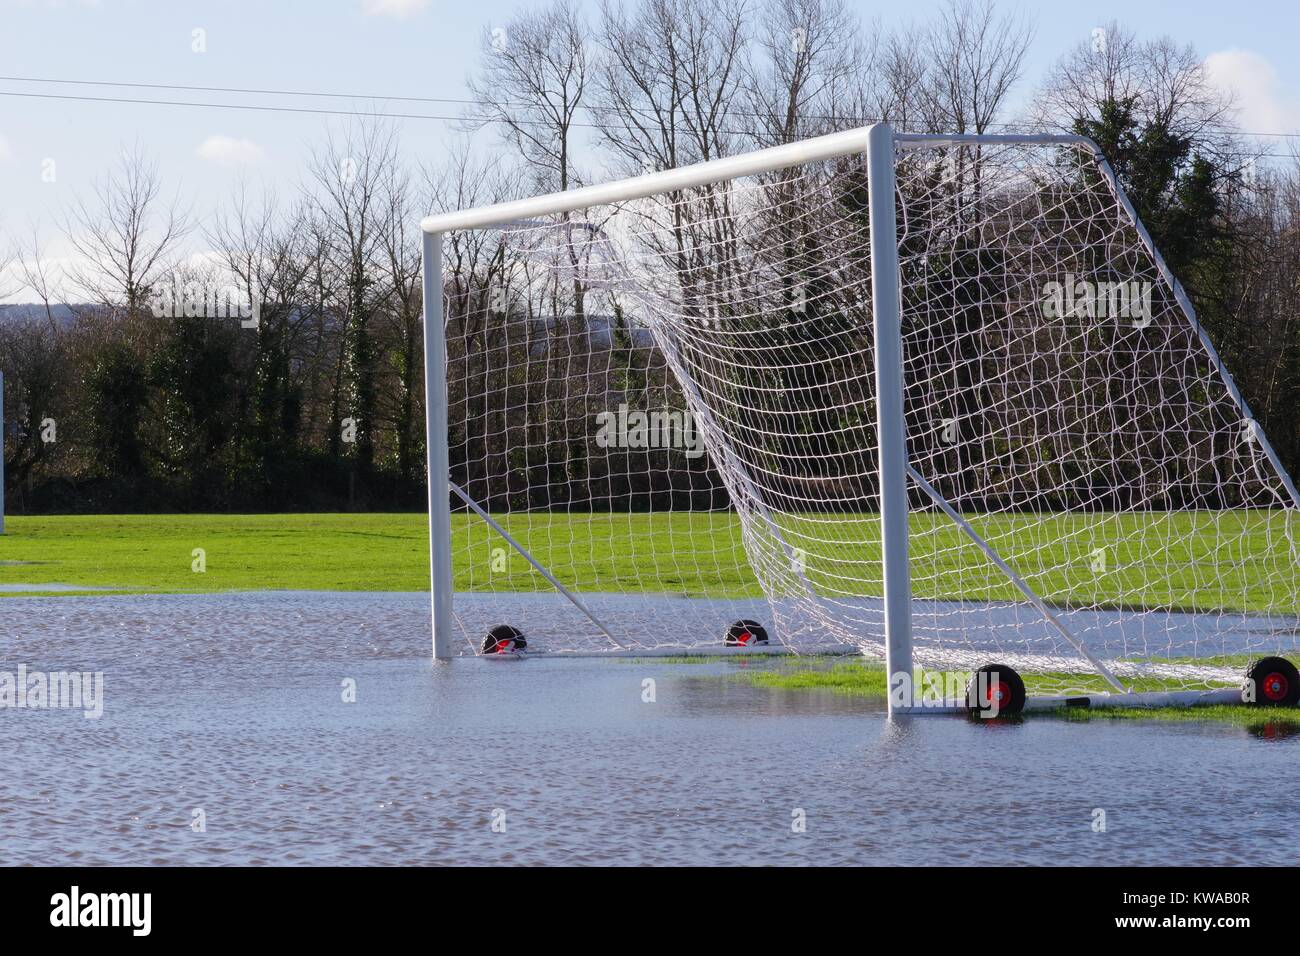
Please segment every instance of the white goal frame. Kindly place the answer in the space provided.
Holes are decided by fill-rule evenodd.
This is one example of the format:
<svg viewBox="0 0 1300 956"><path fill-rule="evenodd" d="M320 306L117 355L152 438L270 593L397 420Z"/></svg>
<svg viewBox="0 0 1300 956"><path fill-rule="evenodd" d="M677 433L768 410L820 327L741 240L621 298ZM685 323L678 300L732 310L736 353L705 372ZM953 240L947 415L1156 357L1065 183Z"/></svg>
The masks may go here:
<svg viewBox="0 0 1300 956"><path fill-rule="evenodd" d="M1254 421L1251 412L1198 320L1187 295L1166 264L1097 145L1086 136L1066 134L1010 135L940 135L895 133L887 123L880 123L813 139L599 185L472 209L426 216L422 221L425 360L433 658L438 661L452 657L453 603L450 496L465 493L449 481L448 410L442 266L443 235L449 231L501 227L591 207L629 201L853 154L866 154L877 402L883 561L886 674L912 674L912 598L909 574L908 487L909 470L904 413L898 225L895 203L895 162L898 149L1015 144L1075 146L1092 154L1103 177L1134 226L1159 273L1218 370L1230 396L1245 420ZM1127 702L1165 703L1184 694L1199 701L1230 698L1238 690L1095 695L1093 705L1120 698ZM1300 509L1300 495L1261 429L1257 438L1292 500ZM474 509L544 574L548 573L481 509ZM890 712L964 710L964 703L952 701L952 707L892 707ZM552 583L601 629L605 630L577 598L547 574ZM965 532L988 552L988 548L968 526ZM1062 698L1042 698L1035 703L1061 704ZM913 473L923 491L925 481Z"/></svg>

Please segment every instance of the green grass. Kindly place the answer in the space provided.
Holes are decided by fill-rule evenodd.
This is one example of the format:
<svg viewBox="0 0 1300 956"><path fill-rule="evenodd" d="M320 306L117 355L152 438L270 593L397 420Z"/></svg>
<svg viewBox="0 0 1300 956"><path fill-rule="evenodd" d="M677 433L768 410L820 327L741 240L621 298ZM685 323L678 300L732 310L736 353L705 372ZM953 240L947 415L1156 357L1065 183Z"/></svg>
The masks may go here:
<svg viewBox="0 0 1300 956"><path fill-rule="evenodd" d="M1050 605L1135 608L1137 594L1147 606L1187 610L1272 610L1293 608L1300 589L1300 568L1289 561L1300 527L1290 511L1246 511L1127 514L968 516L974 528L1006 558ZM737 517L728 513L599 515L528 514L505 517L501 523L548 567L574 570L573 578L596 582L609 591L653 590L694 596L757 597L763 594L746 561ZM818 515L778 515L784 536L804 553L806 579L821 593L879 596L880 533L878 515ZM913 595L920 599L986 601L1023 599L1014 586L946 516L922 512L911 516L911 549L921 572L912 578ZM538 589L538 576L521 559L511 558L504 573L489 571L490 555L502 542L483 522L457 523L453 533L469 559L458 568L458 588ZM677 561L653 563L645 559L649 553L680 555Z"/></svg>
<svg viewBox="0 0 1300 956"><path fill-rule="evenodd" d="M290 589L388 591L427 591L429 570L427 517L417 514L164 515L10 517L0 543L0 582L69 584L131 592L161 593ZM501 520L543 563L561 573L580 567L570 578L610 591L643 590L697 596L755 596L762 593L745 560L734 515L675 515L513 516ZM550 584L479 519L453 515L453 537L457 590L550 591ZM670 548L700 557L664 564L653 577L646 553ZM192 569L194 549L203 549L206 569L202 574Z"/></svg>
<svg viewBox="0 0 1300 956"><path fill-rule="evenodd" d="M794 662L778 662L771 668L749 670L727 675L728 679L744 681L754 686L785 691L818 691L880 700L883 704L887 696L887 683L884 669L857 662L837 662L828 664L811 659Z"/></svg>
<svg viewBox="0 0 1300 956"><path fill-rule="evenodd" d="M821 690L861 697L885 699L887 692L885 673L880 663L865 661L832 661L809 657L799 659L774 661L769 668L749 670L729 676L762 687L781 690ZM1104 693L1112 690L1100 676L1089 672L1048 672L1022 675L1028 693L1032 695L1061 695L1067 687L1069 693ZM1125 678L1125 685L1135 692L1174 690L1182 686L1175 680L1156 677Z"/></svg>
<svg viewBox="0 0 1300 956"><path fill-rule="evenodd" d="M116 588L132 592L194 592L277 589L361 590L428 590L427 522L422 515L329 515L216 515L11 517L0 540L0 582L53 583ZM194 549L205 551L206 570L201 574L192 570Z"/></svg>
<svg viewBox="0 0 1300 956"><path fill-rule="evenodd" d="M1244 705L1226 705L1216 704L1189 707L1135 708L1063 708L1059 710L1034 712L1031 717L1053 716L1073 722L1087 722L1095 720L1150 720L1174 722L1216 722L1245 727L1253 731L1287 733L1300 733L1300 708L1282 707L1252 707Z"/></svg>
<svg viewBox="0 0 1300 956"><path fill-rule="evenodd" d="M0 542L0 582L55 583L155 592L286 589L359 590L422 590L428 587L427 530L423 514L161 515L12 517ZM1042 597L1061 606L1129 607L1137 593L1156 606L1209 610L1291 609L1300 590L1300 569L1284 560L1297 527L1283 511L1128 515L1003 515L972 519L978 530L1027 577ZM588 590L646 591L702 597L756 597L763 593L745 558L737 516L728 513L676 514L518 514L501 518L506 528L562 579ZM878 589L879 523L875 515L787 516L780 519L790 540L805 546L807 577L819 591L871 595ZM1019 599L1019 593L945 517L919 513L912 517L912 548L922 572L912 578L917 598L978 601ZM452 516L457 590L533 591L551 586L475 516ZM206 556L206 572L194 573L192 551L202 548ZM1104 553L1105 569L1093 570L1098 553ZM816 541L832 542L815 554Z"/></svg>
<svg viewBox="0 0 1300 956"><path fill-rule="evenodd" d="M777 661L767 668L746 670L725 675L724 679L744 682L754 686L779 691L832 693L877 701L883 706L887 696L885 672L881 666L863 662L828 662L811 658L793 661ZM1064 708L1026 713L1025 719L1054 718L1077 722L1096 720L1153 720L1173 722L1210 722L1231 724L1262 732L1300 733L1300 708L1263 708L1240 705L1213 704L1188 707L1128 708ZM1100 691L1108 689L1100 679L1087 673L1024 675L1029 694L1057 693L1062 681L1068 682L1072 688ZM1176 682L1154 678L1144 678L1129 682L1135 691L1178 689Z"/></svg>

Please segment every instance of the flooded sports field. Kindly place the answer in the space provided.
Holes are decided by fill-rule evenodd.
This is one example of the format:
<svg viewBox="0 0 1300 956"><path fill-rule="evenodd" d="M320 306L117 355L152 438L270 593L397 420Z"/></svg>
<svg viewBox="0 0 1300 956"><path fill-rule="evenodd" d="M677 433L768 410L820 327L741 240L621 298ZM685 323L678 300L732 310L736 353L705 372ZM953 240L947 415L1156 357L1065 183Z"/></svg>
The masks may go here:
<svg viewBox="0 0 1300 956"><path fill-rule="evenodd" d="M1029 719L1013 725L934 716L888 721L880 704L860 698L765 689L743 680L744 669L774 665L758 658L686 663L667 658L430 661L428 594L279 592L255 594L7 598L0 672L84 675L92 702L79 707L27 706L0 709L0 746L10 770L0 777L0 838L8 863L154 864L725 863L852 864L1294 864L1290 834L1299 822L1300 737L1211 723Z"/></svg>

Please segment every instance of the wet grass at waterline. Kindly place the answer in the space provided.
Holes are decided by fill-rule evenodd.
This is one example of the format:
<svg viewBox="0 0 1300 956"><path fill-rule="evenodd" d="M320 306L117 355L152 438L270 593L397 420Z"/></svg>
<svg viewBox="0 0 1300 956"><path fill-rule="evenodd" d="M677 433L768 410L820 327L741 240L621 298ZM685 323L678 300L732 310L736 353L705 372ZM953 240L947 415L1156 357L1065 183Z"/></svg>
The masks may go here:
<svg viewBox="0 0 1300 956"><path fill-rule="evenodd" d="M827 663L812 656L794 661L780 661L769 669L748 671L733 676L750 681L753 685L782 690L822 690L856 696L886 699L887 689L884 668L877 663L855 661ZM1112 689L1099 674L1085 672L1046 672L1021 674L1029 695L1051 695L1109 693ZM1135 692L1179 690L1184 688L1177 680L1157 677L1125 678L1125 685ZM959 696L964 684L945 696ZM940 686L947 692L950 681L941 680ZM947 675L934 675L941 679Z"/></svg>
<svg viewBox="0 0 1300 956"><path fill-rule="evenodd" d="M1032 712L1029 717L1051 716L1074 722L1088 722L1096 720L1150 720L1174 722L1215 722L1241 726L1254 731L1284 733L1289 735L1300 733L1300 708L1286 707L1255 707L1237 704L1208 704L1186 707L1138 708L1063 708L1056 710Z"/></svg>
<svg viewBox="0 0 1300 956"><path fill-rule="evenodd" d="M832 662L808 658L795 661L780 661L761 667L749 662L743 670L724 675L721 679L742 682L780 692L815 692L838 694L873 700L884 706L888 691L885 671L881 666L867 662ZM1261 730L1270 729L1300 733L1300 708L1213 704L1182 707L1066 708L1026 712L1021 719L1055 718L1082 722L1092 720L1158 720L1176 722L1220 722ZM1064 686L1073 693L1105 692L1110 689L1099 676L1080 673L1022 674L1029 695L1060 695ZM1134 691L1181 690L1177 681L1158 678L1141 678L1127 682Z"/></svg>

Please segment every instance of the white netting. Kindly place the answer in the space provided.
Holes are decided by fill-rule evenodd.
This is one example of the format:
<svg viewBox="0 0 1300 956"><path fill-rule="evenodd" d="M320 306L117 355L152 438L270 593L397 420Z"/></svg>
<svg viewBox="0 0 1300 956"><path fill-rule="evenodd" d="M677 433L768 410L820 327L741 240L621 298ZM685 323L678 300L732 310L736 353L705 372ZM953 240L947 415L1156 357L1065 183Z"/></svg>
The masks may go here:
<svg viewBox="0 0 1300 956"><path fill-rule="evenodd" d="M609 637L561 597L480 518L455 515L457 608L469 650L490 625L507 621L524 628L534 649L565 650L719 648L729 622L752 617L790 649L849 648L884 655L866 175L861 157L850 157L481 233L450 235L447 262L451 477L590 607ZM1194 323L1177 301L1110 180L1087 150L1022 142L972 147L920 147L901 153L896 163L908 446L912 469L911 561L916 659L929 668L969 669L996 659L1039 675L1038 688L1098 686L1093 657L1123 679L1145 675L1187 686L1234 677L1244 654L1295 648L1300 581L1296 502ZM1057 617L1057 627L981 549L982 540Z"/></svg>

